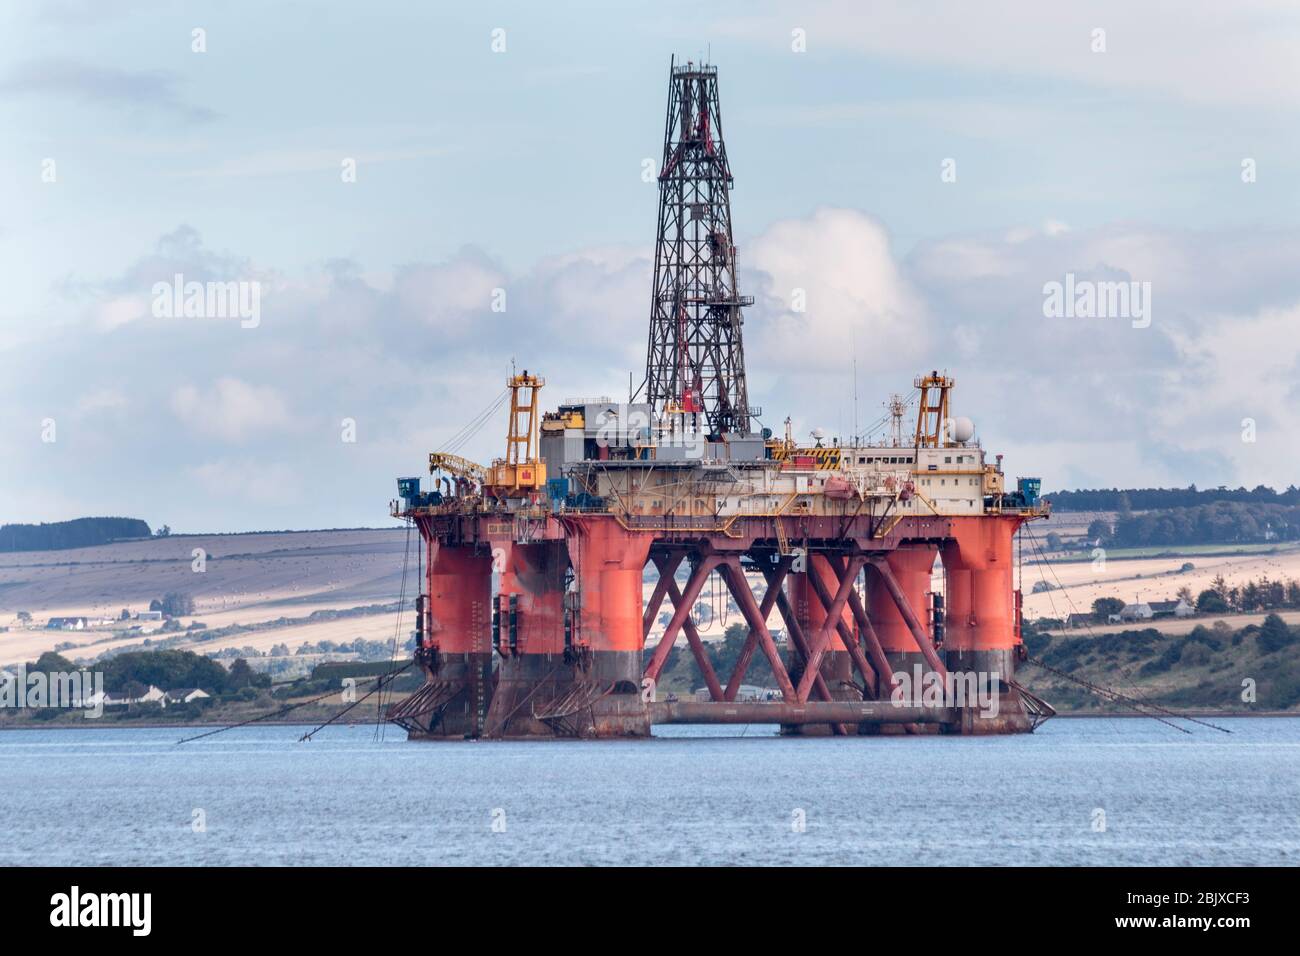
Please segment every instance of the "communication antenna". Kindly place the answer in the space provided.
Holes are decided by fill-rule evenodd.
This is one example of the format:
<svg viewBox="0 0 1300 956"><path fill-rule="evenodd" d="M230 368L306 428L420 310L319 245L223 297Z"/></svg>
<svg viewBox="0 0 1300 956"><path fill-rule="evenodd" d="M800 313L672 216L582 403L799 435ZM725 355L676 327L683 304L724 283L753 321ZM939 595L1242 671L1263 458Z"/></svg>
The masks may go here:
<svg viewBox="0 0 1300 956"><path fill-rule="evenodd" d="M902 446L902 437L903 419L906 407L906 403L901 395L893 392L886 404L891 420L892 441L895 447Z"/></svg>
<svg viewBox="0 0 1300 956"><path fill-rule="evenodd" d="M861 439L859 431L859 419L858 415L859 409L858 386L856 355L855 331L851 335L852 361L853 389L853 422L854 446L861 445Z"/></svg>

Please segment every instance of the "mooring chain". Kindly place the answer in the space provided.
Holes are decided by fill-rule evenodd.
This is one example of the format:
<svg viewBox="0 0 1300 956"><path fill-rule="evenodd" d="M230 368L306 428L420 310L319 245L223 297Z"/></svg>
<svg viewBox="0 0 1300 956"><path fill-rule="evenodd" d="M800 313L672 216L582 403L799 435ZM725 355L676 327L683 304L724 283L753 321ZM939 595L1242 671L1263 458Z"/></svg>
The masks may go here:
<svg viewBox="0 0 1300 956"><path fill-rule="evenodd" d="M285 706L274 711L252 717L245 720L191 737L177 741L178 745L211 736L257 722L286 714L299 708L313 704L339 693L338 689L333 689L325 693L307 700ZM362 682L368 682L372 680L383 680L390 675L379 675L376 677L364 678Z"/></svg>
<svg viewBox="0 0 1300 956"><path fill-rule="evenodd" d="M399 675L415 664L414 660L408 662L402 667L379 676L376 686L356 700L349 704L323 723L299 738L299 742L309 741L318 732L336 721L361 703L380 690Z"/></svg>
<svg viewBox="0 0 1300 956"><path fill-rule="evenodd" d="M1036 658L1028 657L1027 661L1064 678L1073 681L1102 696L1109 694L1112 700L1123 700L1131 704L1136 708L1146 707L1167 715L1211 728L1224 733L1232 731L1208 721L1171 710L1144 698L1139 700L1057 669ZM1040 580L1047 583L1044 567L1050 569L1057 582L1057 589L1062 591L1067 601L1074 607L1073 601L1043 553L1034 535L1026 529L1033 550L1038 556ZM1185 728L1178 727L1152 714L1142 714L1186 732ZM1047 592L1049 601L1055 612L1055 604L1050 587ZM1096 635L1085 625L1090 638L1095 639ZM1127 673L1121 668L1121 672L1132 683Z"/></svg>
<svg viewBox="0 0 1300 956"><path fill-rule="evenodd" d="M1156 714L1143 713L1140 708L1147 707L1172 717L1203 725L1224 733L1231 733L1231 731L1207 721L1168 709L1148 701L1140 701L1114 690L1068 673L1045 663L1038 658L1026 657L1027 662L1080 685L1098 695L1113 701L1122 701L1130 704L1142 715L1159 721L1186 733L1191 732L1176 725Z"/></svg>

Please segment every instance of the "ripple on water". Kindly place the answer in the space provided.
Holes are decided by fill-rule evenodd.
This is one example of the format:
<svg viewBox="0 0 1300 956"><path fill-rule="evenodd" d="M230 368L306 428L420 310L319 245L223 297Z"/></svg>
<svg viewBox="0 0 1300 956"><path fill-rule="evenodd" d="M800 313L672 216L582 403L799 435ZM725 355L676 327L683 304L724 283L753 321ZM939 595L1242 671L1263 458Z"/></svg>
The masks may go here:
<svg viewBox="0 0 1300 956"><path fill-rule="evenodd" d="M0 809L6 824L0 864L652 864L1008 864L1175 865L1293 863L1300 858L1300 718L1223 720L1232 736L1201 728L1186 736L1150 720L1055 720L1032 736L997 738L781 738L770 728L661 728L662 736L650 741L408 743L392 728L379 741L373 727L330 727L309 743L298 743L302 727L248 727L179 746L177 729L119 728L0 732Z"/></svg>

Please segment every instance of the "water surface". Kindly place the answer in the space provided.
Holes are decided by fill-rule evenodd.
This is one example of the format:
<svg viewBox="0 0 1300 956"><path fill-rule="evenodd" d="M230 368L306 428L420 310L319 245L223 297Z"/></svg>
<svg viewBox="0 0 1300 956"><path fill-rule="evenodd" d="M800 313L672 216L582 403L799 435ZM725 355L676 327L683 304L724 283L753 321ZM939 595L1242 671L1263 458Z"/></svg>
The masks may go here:
<svg viewBox="0 0 1300 956"><path fill-rule="evenodd" d="M991 738L780 738L773 727L661 727L655 740L409 743L396 728L334 727L301 744L302 727L252 726L178 746L183 729L110 728L0 732L0 864L220 865L297 864L1099 864L1122 865L1288 864L1300 862L1300 719L1243 718L1217 721L1235 732L1229 736L1199 727L1189 737L1148 719L1057 719L1030 736Z"/></svg>

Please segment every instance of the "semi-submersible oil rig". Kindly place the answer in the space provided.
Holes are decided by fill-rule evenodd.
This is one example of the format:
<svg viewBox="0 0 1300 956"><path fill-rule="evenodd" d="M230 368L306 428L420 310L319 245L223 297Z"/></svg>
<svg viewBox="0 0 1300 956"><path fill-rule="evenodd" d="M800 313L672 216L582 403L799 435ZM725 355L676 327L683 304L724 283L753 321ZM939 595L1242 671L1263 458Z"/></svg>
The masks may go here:
<svg viewBox="0 0 1300 956"><path fill-rule="evenodd" d="M508 380L510 414L506 456L486 467L444 452L430 454L433 489L422 492L419 479L402 479L392 513L417 525L424 543L422 592L416 602L416 660L426 678L419 690L387 711L414 739L647 736L655 723L775 723L791 734L1026 733L1053 711L1013 679L1021 650L1019 592L1013 584L1015 533L1025 521L1048 514L1035 478L1006 489L1000 457L989 464L968 420L950 415L952 379L935 371L917 378L916 428L903 432L904 400L891 400L892 436L878 443L832 441L803 447L758 425L760 411L747 400L741 312L754 300L738 293L729 197L733 181L722 134L715 66L672 65L659 193L659 215L645 381L629 403L577 399L542 415L539 377L525 372ZM717 574L749 629L731 673L716 674L692 611L706 582ZM683 634L708 690L708 700L660 699L654 687L676 641ZM738 690L755 653L767 658L780 700L738 700ZM661 636L648 640L667 600L673 609ZM952 690L984 687L984 706ZM785 629L784 647L768 626L774 610ZM931 585L936 559L942 562L942 586Z"/></svg>

